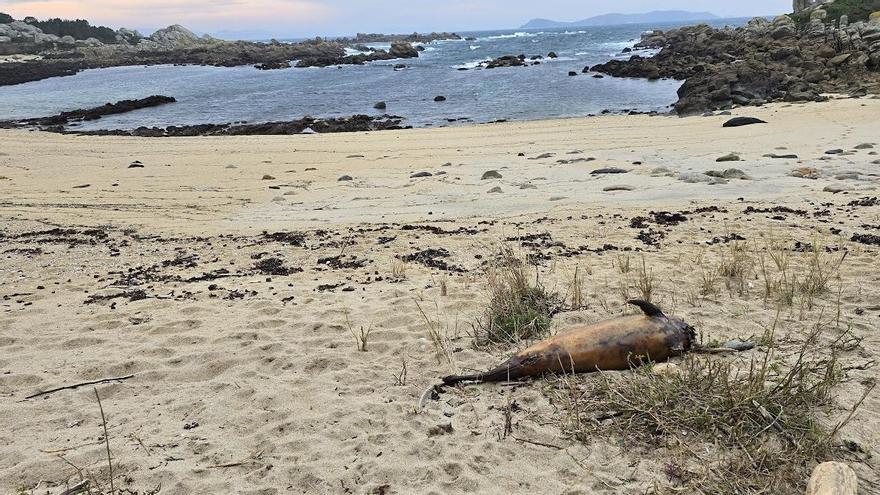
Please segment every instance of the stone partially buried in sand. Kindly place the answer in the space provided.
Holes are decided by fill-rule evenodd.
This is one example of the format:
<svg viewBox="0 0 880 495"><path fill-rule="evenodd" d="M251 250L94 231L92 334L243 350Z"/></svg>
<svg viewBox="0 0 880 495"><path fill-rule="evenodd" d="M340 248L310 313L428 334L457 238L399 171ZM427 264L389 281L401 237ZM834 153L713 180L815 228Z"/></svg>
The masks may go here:
<svg viewBox="0 0 880 495"><path fill-rule="evenodd" d="M740 156L736 153L730 153L728 154L720 157L716 159L716 162L724 162L739 161L741 160Z"/></svg>
<svg viewBox="0 0 880 495"><path fill-rule="evenodd" d="M498 172L494 170L490 170L486 172L481 176L481 180L500 179L502 178L502 175Z"/></svg>
<svg viewBox="0 0 880 495"><path fill-rule="evenodd" d="M352 181L353 179L351 176L347 175L343 175L338 178L337 181L341 182L348 181Z"/></svg>
<svg viewBox="0 0 880 495"><path fill-rule="evenodd" d="M736 117L726 121L723 125L723 127L738 127L757 124L766 124L767 122L757 118L751 117Z"/></svg>
<svg viewBox="0 0 880 495"><path fill-rule="evenodd" d="M821 177L821 173L818 169L811 167L800 167L791 171L789 174L792 177L808 179L817 179Z"/></svg>
<svg viewBox="0 0 880 495"><path fill-rule="evenodd" d="M631 186L627 185L612 185L604 188L603 189L604 192L627 191L631 191L635 190L635 188Z"/></svg>

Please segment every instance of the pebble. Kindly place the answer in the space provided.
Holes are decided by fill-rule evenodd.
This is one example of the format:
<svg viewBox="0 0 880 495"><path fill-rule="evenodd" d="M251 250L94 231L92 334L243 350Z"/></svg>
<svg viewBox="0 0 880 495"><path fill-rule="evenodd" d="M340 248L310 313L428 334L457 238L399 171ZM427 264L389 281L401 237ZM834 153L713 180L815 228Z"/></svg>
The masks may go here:
<svg viewBox="0 0 880 495"><path fill-rule="evenodd" d="M348 175L344 175L340 177L339 176L338 181L351 181L354 179L350 176Z"/></svg>
<svg viewBox="0 0 880 495"><path fill-rule="evenodd" d="M606 168L602 168L594 170L589 174L593 175L614 174L624 174L629 172L627 170L615 167L608 167Z"/></svg>
<svg viewBox="0 0 880 495"><path fill-rule="evenodd" d="M522 184L518 187L522 190L529 189L537 189L537 186L533 184L527 183L523 183L525 184Z"/></svg>
<svg viewBox="0 0 880 495"><path fill-rule="evenodd" d="M827 192L831 193L836 194L852 190L852 188L848 186L844 185L829 185L823 188L823 192Z"/></svg>
<svg viewBox="0 0 880 495"><path fill-rule="evenodd" d="M855 145L855 149L860 150L869 149L873 149L875 144L871 143L863 143L856 146Z"/></svg>
<svg viewBox="0 0 880 495"><path fill-rule="evenodd" d="M549 201L554 202L563 200L568 198L564 196L554 196L549 198Z"/></svg>
<svg viewBox="0 0 880 495"><path fill-rule="evenodd" d="M763 155L763 157L777 159L799 159L798 155L794 154L780 154L771 153Z"/></svg>
<svg viewBox="0 0 880 495"><path fill-rule="evenodd" d="M835 155L844 153L844 150L840 149L831 149L833 150L828 150L824 153L827 155Z"/></svg>
<svg viewBox="0 0 880 495"><path fill-rule="evenodd" d="M503 192L501 188L502 187L496 186L489 190L488 193L501 193Z"/></svg>
<svg viewBox="0 0 880 495"><path fill-rule="evenodd" d="M613 186L608 186L604 188L603 189L604 192L625 191L631 191L635 190L635 188L631 186L627 185L611 185Z"/></svg>
<svg viewBox="0 0 880 495"><path fill-rule="evenodd" d="M136 160L129 165L128 168L144 168L144 166L142 162Z"/></svg>
<svg viewBox="0 0 880 495"><path fill-rule="evenodd" d="M789 173L790 176L798 178L813 179L817 179L821 176L821 172L818 169L810 167L800 167L793 170Z"/></svg>
<svg viewBox="0 0 880 495"><path fill-rule="evenodd" d="M411 175L410 178L419 178L430 177L433 175L430 173L425 171L421 171Z"/></svg>
<svg viewBox="0 0 880 495"><path fill-rule="evenodd" d="M501 179L502 175L498 172L494 170L489 170L482 175L481 180L497 179Z"/></svg>
<svg viewBox="0 0 880 495"><path fill-rule="evenodd" d="M716 162L721 162L740 161L741 159L739 155L735 153L730 153L728 154L720 157L716 159Z"/></svg>
<svg viewBox="0 0 880 495"><path fill-rule="evenodd" d="M440 96L436 96L434 99L435 102L443 102L447 100L445 96L439 95Z"/></svg>
<svg viewBox="0 0 880 495"><path fill-rule="evenodd" d="M262 180L275 180L275 177L271 175L267 174L266 174L262 176Z"/></svg>

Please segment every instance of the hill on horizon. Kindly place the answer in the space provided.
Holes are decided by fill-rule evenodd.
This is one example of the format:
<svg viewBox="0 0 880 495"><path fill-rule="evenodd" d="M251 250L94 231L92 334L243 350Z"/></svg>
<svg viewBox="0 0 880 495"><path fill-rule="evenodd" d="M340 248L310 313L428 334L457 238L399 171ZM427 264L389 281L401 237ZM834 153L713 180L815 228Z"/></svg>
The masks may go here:
<svg viewBox="0 0 880 495"><path fill-rule="evenodd" d="M690 21L717 19L716 15L709 12L695 12L675 10L655 11L637 14L622 14L616 13L600 15L577 21L569 22L564 22L541 18L534 19L521 26L520 29L537 29L567 27L581 27L626 24Z"/></svg>

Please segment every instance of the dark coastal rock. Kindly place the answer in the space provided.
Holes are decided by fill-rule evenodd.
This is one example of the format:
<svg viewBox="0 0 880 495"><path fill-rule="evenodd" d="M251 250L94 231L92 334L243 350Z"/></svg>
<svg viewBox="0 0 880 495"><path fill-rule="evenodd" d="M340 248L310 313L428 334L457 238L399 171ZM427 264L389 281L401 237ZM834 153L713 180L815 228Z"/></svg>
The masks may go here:
<svg viewBox="0 0 880 495"><path fill-rule="evenodd" d="M436 96L434 99L435 102L443 102L447 100L448 99L444 96L440 95L441 96Z"/></svg>
<svg viewBox="0 0 880 495"><path fill-rule="evenodd" d="M726 121L722 126L726 128L731 127L739 127L748 125L768 123L764 121L756 118L750 117L736 117Z"/></svg>
<svg viewBox="0 0 880 495"><path fill-rule="evenodd" d="M356 115L346 118L337 118L319 119L311 117L289 121L246 124L202 124L182 126L170 126L166 128L154 128L141 127L131 130L109 130L87 131L66 130L60 126L43 129L48 131L82 135L108 135L150 137L176 137L232 135L288 135L308 133L332 133L403 129L401 125L402 117L387 115L375 116Z"/></svg>
<svg viewBox="0 0 880 495"><path fill-rule="evenodd" d="M492 69L506 67L518 67L526 65L525 61L525 57L520 57L512 55L506 55L489 61L485 63L485 69Z"/></svg>
<svg viewBox="0 0 880 495"><path fill-rule="evenodd" d="M36 126L46 127L63 126L73 122L91 121L99 119L104 116L124 113L140 109L158 106L176 102L176 98L165 96L155 95L146 98L135 100L124 100L114 103L108 103L102 106L86 109L80 109L64 112L53 116L38 118L26 119L18 121L0 122L0 127L13 127Z"/></svg>
<svg viewBox="0 0 880 495"><path fill-rule="evenodd" d="M274 70L287 69L291 68L291 64L286 61L274 61L270 62L262 63L254 65L255 68L259 70Z"/></svg>
<svg viewBox="0 0 880 495"><path fill-rule="evenodd" d="M662 49L655 57L645 58L635 55L628 60L615 60L594 66L590 70L618 77L633 77L653 79L668 78L686 81L679 90L675 110L680 115L698 115L707 111L728 109L736 105L760 105L772 101L804 102L825 100L824 93L863 94L880 92L880 33L873 25L863 22L827 26L818 20L818 34L813 23L806 29L798 27L789 16L780 16L772 22L757 17L743 27L718 29L705 25L688 26L664 32L656 31L644 34L636 49Z"/></svg>
<svg viewBox="0 0 880 495"><path fill-rule="evenodd" d="M387 106L386 102L382 101L381 102L377 102L373 107L375 109L380 110L384 110L388 107Z"/></svg>
<svg viewBox="0 0 880 495"><path fill-rule="evenodd" d="M573 71L569 71L568 74L571 77L577 76L578 74L577 72Z"/></svg>

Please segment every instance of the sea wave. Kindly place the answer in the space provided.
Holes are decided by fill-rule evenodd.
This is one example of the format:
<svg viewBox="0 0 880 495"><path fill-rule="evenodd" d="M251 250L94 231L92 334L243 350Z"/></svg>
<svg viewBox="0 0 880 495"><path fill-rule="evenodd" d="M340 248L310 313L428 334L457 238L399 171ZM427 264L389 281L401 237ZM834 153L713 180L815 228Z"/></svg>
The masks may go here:
<svg viewBox="0 0 880 495"><path fill-rule="evenodd" d="M468 48L470 48L470 50L476 50L480 48L480 46L478 45L472 45Z"/></svg>
<svg viewBox="0 0 880 495"><path fill-rule="evenodd" d="M543 32L531 33L525 32L516 32L512 34L506 34L484 37L486 38L480 38L480 40L492 40L511 39L516 38L527 37L531 38L536 37L547 33Z"/></svg>

